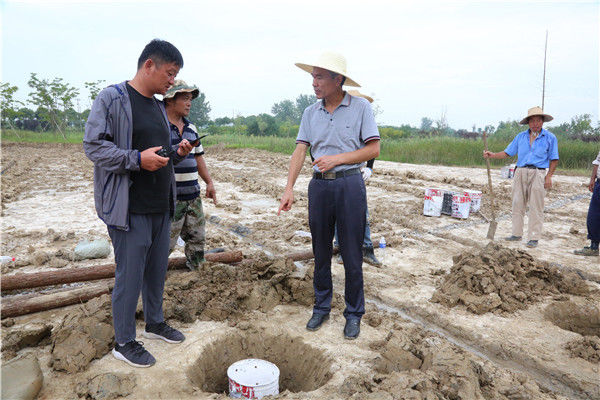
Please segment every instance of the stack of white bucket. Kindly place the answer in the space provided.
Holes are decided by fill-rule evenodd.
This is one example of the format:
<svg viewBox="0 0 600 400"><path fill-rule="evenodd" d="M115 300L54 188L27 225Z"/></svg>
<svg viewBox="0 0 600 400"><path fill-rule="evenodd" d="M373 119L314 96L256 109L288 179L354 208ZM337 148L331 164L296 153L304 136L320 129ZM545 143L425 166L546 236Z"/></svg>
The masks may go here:
<svg viewBox="0 0 600 400"><path fill-rule="evenodd" d="M452 193L452 209L451 213L452 217L463 219L468 218L470 212L478 212L481 206L482 192L480 191L476 191L468 190L461 193L444 191L440 189L429 188L425 190L424 203L424 215L437 217L441 216L443 203L444 193Z"/></svg>
<svg viewBox="0 0 600 400"><path fill-rule="evenodd" d="M514 177L514 175L516 168L516 163L515 165L514 163L507 166L505 166L501 167L501 177L505 179L510 179Z"/></svg>
<svg viewBox="0 0 600 400"><path fill-rule="evenodd" d="M235 362L228 368L227 373L229 384L229 397L233 398L250 399L260 399L265 396L279 394L279 378L280 372L277 366L270 362L259 359L246 359Z"/></svg>

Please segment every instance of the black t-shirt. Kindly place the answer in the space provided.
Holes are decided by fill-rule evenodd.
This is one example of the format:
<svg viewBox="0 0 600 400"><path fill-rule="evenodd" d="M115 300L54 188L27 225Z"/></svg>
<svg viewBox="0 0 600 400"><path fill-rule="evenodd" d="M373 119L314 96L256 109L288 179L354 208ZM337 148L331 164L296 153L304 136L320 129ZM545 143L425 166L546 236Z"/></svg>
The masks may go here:
<svg viewBox="0 0 600 400"><path fill-rule="evenodd" d="M149 171L141 169L137 171L132 171L130 175L132 183L129 190L129 212L139 214L162 213L170 211L171 174L172 160L166 166L155 171ZM127 83L127 88L130 99L132 110L133 127L132 148L141 152L151 147L160 146L170 146L170 133L157 99L145 97Z"/></svg>

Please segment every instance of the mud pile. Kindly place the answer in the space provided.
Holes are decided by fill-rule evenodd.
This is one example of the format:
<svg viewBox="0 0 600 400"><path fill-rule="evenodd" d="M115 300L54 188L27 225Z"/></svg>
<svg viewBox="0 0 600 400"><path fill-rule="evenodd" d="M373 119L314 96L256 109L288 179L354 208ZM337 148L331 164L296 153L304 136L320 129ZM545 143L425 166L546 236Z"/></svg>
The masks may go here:
<svg viewBox="0 0 600 400"><path fill-rule="evenodd" d="M468 399L487 398L491 399L502 398L542 398L546 397L536 383L524 376L505 370L499 370L487 362L477 359L441 338L413 327L396 325L384 340L372 342L369 348L379 354L373 361L374 372L348 377L338 391L344 398L357 399L373 398L382 399Z"/></svg>
<svg viewBox="0 0 600 400"><path fill-rule="evenodd" d="M572 357L579 357L584 359L592 363L600 364L600 337L596 336L586 336L584 337L567 343L566 348L570 353Z"/></svg>
<svg viewBox="0 0 600 400"><path fill-rule="evenodd" d="M111 309L111 300L109 295L104 295L89 301L78 309L66 315L53 333L51 356L51 364L54 369L72 373L85 370L91 361L107 354L112 346L114 338Z"/></svg>
<svg viewBox="0 0 600 400"><path fill-rule="evenodd" d="M453 265L450 272L442 277L430 301L450 307L462 304L472 313L481 314L488 312L505 312L509 313L522 309L548 295L564 294L587 295L590 290L583 279L573 272L563 272L556 267L538 261L524 251L509 249L493 243L489 244L479 252L466 252L453 257Z"/></svg>
<svg viewBox="0 0 600 400"><path fill-rule="evenodd" d="M192 322L196 319L222 321L232 315L239 316L249 310L267 311L279 304L295 302L302 305L311 305L313 298L312 280L309 275L296 277L296 268L291 260L282 258L276 259L264 256L261 258L244 262L237 265L216 264L206 263L196 272L172 273L167 279L164 300L164 314L166 319L172 318L185 322Z"/></svg>
<svg viewBox="0 0 600 400"><path fill-rule="evenodd" d="M136 375L132 373L130 374L122 374L105 373L101 374L95 374L89 377L84 377L77 383L75 391L80 398L96 400L110 400L125 397L132 393L136 386Z"/></svg>
<svg viewBox="0 0 600 400"><path fill-rule="evenodd" d="M48 344L52 328L52 325L47 323L35 321L21 325L8 327L2 331L2 357L3 361L16 357L18 351L26 347L33 347Z"/></svg>

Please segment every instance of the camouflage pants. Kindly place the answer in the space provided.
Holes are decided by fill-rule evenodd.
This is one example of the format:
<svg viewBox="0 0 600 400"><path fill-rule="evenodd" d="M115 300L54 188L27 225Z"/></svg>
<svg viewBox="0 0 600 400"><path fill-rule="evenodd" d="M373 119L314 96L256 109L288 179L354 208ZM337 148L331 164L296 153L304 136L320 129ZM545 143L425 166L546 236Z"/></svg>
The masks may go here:
<svg viewBox="0 0 600 400"><path fill-rule="evenodd" d="M197 268L204 260L205 230L205 220L203 212L201 197L199 195L196 199L185 201L177 201L176 204L174 216L171 222L170 245L169 255L173 250L180 235L185 242L185 248L184 252L187 259L186 265L192 270Z"/></svg>

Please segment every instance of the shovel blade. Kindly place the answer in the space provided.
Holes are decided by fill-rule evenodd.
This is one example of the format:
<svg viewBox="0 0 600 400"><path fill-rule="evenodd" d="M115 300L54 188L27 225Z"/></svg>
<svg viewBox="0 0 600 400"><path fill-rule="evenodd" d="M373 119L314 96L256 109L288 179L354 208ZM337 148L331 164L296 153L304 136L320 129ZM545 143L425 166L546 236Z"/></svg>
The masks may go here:
<svg viewBox="0 0 600 400"><path fill-rule="evenodd" d="M491 221L489 227L487 234L487 238L491 240L494 240L494 238L497 226L497 222L495 221Z"/></svg>

